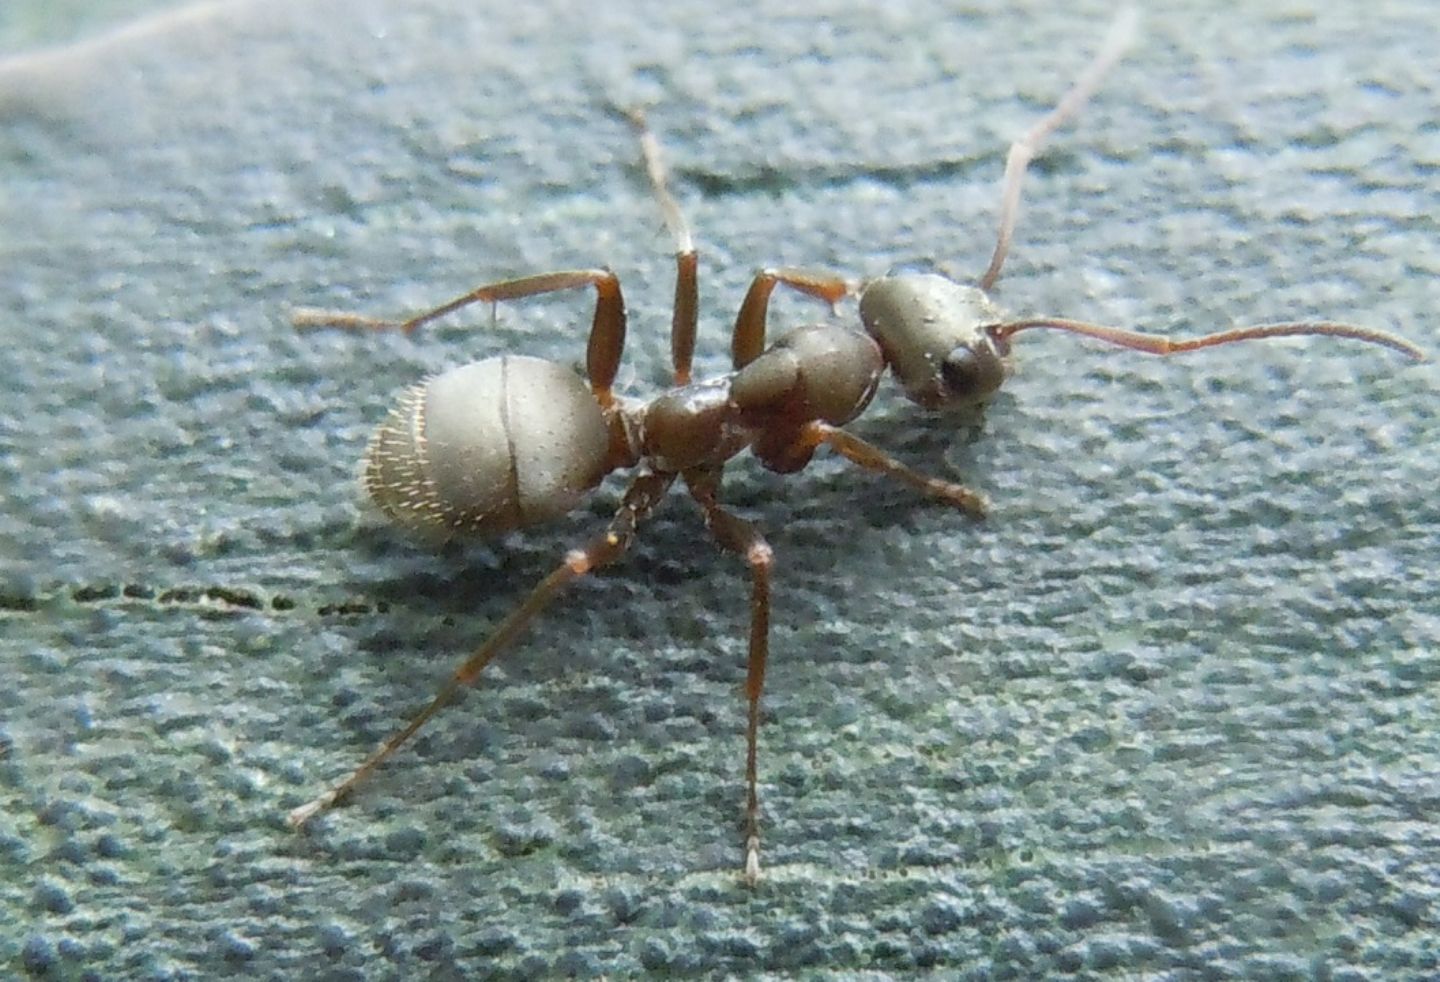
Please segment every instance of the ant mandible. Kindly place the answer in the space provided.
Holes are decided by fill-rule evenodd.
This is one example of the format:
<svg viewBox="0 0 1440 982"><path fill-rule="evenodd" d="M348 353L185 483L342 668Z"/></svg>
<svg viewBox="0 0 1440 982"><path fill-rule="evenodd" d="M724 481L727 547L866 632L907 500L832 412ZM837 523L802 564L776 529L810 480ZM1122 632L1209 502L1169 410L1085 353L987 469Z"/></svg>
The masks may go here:
<svg viewBox="0 0 1440 982"><path fill-rule="evenodd" d="M733 370L719 377L695 382L690 375L698 312L697 253L681 209L670 192L658 142L639 112L630 112L648 179L675 244L677 269L671 332L673 386L646 403L613 392L627 321L618 278L606 269L559 271L491 283L401 322L327 311L297 310L296 326L410 331L463 307L588 286L597 296L587 349L585 381L564 366L532 357L504 355L452 369L408 389L376 432L365 456L363 483L371 499L392 520L430 538L498 533L563 515L613 470L635 469L618 509L605 531L565 556L456 670L430 703L341 782L288 815L297 828L347 795L465 687L573 581L617 560L675 480L681 479L718 544L748 564L752 585L748 647L744 880L753 886L760 873L757 743L769 638L772 550L757 527L718 503L723 466L747 448L769 470L787 474L804 468L820 445L974 516L984 514L984 497L960 484L918 473L841 427L863 413L887 367L913 402L937 411L981 405L1006 379L1011 338L1021 331L1048 327L1152 354L1169 355L1243 340L1298 335L1331 335L1386 346L1421 361L1421 349L1389 333L1331 322L1264 324L1180 340L1055 317L1005 320L988 298L1010 248L1025 168L1053 132L1078 112L1134 34L1134 15L1121 15L1094 60L1052 111L1010 147L1004 176L998 235L990 263L974 287L934 274L892 274L865 282L793 268L767 268L756 274L737 314L731 341ZM856 295L864 333L831 324L801 326L766 345L768 303L777 284L832 304Z"/></svg>

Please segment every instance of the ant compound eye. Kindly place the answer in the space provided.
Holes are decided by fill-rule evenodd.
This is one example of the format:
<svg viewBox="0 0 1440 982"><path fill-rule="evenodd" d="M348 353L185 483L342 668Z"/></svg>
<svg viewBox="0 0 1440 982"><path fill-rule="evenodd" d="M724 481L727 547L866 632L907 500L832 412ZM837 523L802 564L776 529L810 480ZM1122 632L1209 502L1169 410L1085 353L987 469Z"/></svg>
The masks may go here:
<svg viewBox="0 0 1440 982"><path fill-rule="evenodd" d="M1003 362L995 353L987 349L980 350L963 345L953 349L940 365L940 374L944 382L946 402L955 403L979 402L985 399L1000 387L1004 380Z"/></svg>

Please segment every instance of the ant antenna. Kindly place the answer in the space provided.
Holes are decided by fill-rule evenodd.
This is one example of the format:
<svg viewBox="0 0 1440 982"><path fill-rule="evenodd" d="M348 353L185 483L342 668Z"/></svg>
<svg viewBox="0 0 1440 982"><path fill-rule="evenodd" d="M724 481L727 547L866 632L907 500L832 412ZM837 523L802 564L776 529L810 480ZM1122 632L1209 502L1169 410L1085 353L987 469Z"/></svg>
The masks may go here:
<svg viewBox="0 0 1440 982"><path fill-rule="evenodd" d="M981 290L988 292L998 279L1013 237L1021 195L1022 180L1029 163L1043 148L1050 135L1080 111L1088 101L1105 75L1118 61L1136 35L1139 19L1138 9L1127 5L1114 20L1097 56L1051 111L1010 147L1005 168L997 241L990 262L978 283Z"/></svg>
<svg viewBox="0 0 1440 982"><path fill-rule="evenodd" d="M1324 335L1348 338L1391 348L1416 361L1424 361L1428 358L1418 346L1387 332L1334 322L1283 322L1235 328L1192 338L1176 339L1076 320L1046 317L1008 322L990 326L987 330L1002 350L1006 350L1011 336L1023 330L1038 328L1057 329L1098 339L1117 346L1163 356L1240 341L1265 338L1310 335Z"/></svg>

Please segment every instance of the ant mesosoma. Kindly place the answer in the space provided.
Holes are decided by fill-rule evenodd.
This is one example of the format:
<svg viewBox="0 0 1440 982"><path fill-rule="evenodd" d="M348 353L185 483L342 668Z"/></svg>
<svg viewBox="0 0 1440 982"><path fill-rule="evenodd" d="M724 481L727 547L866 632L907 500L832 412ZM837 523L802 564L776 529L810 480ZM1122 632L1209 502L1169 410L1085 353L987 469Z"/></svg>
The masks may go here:
<svg viewBox="0 0 1440 982"><path fill-rule="evenodd" d="M998 236L990 263L974 287L934 274L891 274L866 282L792 268L768 268L757 273L739 309L732 335L733 370L715 379L691 380L691 365L697 326L697 253L683 214L671 193L657 140L638 111L628 114L640 140L645 171L676 247L677 270L671 331L673 386L646 403L614 393L627 321L618 278L605 268L552 272L488 284L402 322L307 309L295 313L296 326L399 329L406 333L462 307L585 287L597 292L583 380L565 366L532 357L505 355L454 368L408 389L372 438L364 463L363 486L382 512L401 525L429 537L498 533L563 515L613 470L635 469L618 510L603 533L568 553L455 672L426 707L342 781L289 815L289 824L300 827L354 789L484 669L569 583L617 560L675 480L681 479L719 546L747 563L752 581L748 651L744 879L754 885L759 875L757 740L768 649L772 550L757 527L718 503L723 466L746 448L772 472L798 472L823 445L863 468L901 480L923 493L978 517L985 509L984 497L962 485L919 473L841 427L865 411L886 368L897 377L907 397L927 409L971 408L987 401L1005 380L1012 337L1038 327L1068 331L1151 354L1166 355L1251 339L1319 333L1383 345L1418 360L1425 356L1416 346L1392 334L1338 323L1273 323L1178 340L1056 317L1005 320L985 293L996 283L1012 239L1024 170L1052 132L1077 113L1129 41L1134 18L1120 17L1098 55L1053 110L1010 148L1005 171ZM856 295L863 332L831 324L804 325L766 344L768 302L777 284L832 304Z"/></svg>

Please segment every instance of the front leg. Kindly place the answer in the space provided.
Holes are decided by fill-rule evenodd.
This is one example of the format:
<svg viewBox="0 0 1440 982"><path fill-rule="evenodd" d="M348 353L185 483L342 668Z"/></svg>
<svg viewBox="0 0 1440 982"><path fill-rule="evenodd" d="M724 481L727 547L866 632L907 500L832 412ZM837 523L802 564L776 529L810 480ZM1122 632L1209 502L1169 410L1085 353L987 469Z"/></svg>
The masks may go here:
<svg viewBox="0 0 1440 982"><path fill-rule="evenodd" d="M783 284L799 292L834 305L847 296L859 293L859 284L836 275L790 268L766 268L757 272L740 307L732 335L732 359L734 368L739 369L750 363L764 351L770 298L776 285Z"/></svg>

